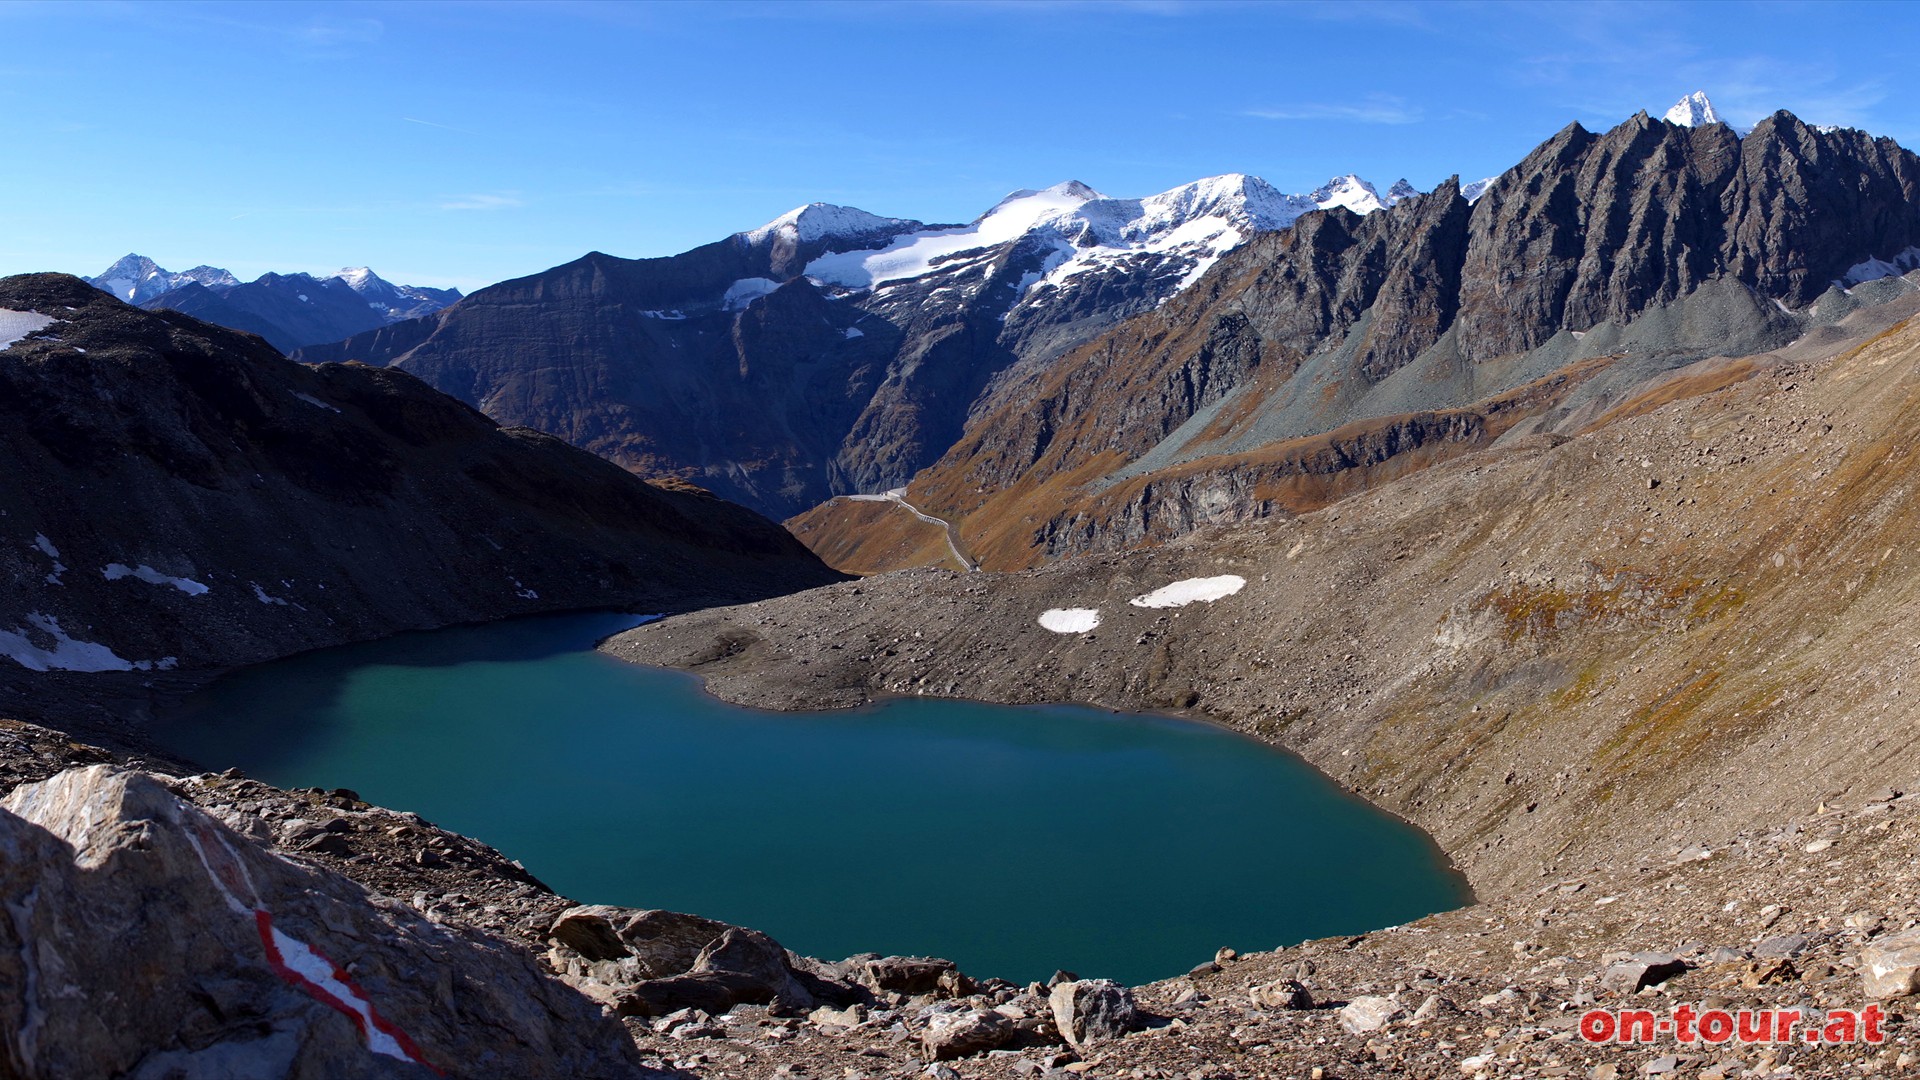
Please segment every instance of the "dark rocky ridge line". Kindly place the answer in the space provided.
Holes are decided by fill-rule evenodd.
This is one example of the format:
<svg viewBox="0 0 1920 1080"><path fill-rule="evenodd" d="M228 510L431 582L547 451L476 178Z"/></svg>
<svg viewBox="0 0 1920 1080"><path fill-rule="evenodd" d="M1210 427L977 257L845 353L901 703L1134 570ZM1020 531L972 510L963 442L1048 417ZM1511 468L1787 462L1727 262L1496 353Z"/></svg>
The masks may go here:
<svg viewBox="0 0 1920 1080"><path fill-rule="evenodd" d="M0 658L0 705L13 716L89 726L93 736L125 735L143 692L305 650L416 629L558 610L615 607L678 610L820 584L836 578L777 525L700 491L654 485L548 435L499 425L403 373L350 365L305 366L288 361L256 338L169 312L143 313L70 276L36 275L0 280L0 308L36 311L57 320L0 355L0 441L11 467L0 479L1 564L14 586L0 601L0 630L11 633L11 658Z"/></svg>

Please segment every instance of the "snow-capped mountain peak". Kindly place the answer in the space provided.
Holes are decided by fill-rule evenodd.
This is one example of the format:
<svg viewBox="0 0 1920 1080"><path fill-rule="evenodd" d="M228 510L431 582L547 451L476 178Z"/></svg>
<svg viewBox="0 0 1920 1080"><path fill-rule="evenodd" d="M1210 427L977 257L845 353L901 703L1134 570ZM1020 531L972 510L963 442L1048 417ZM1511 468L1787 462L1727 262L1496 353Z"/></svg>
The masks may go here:
<svg viewBox="0 0 1920 1080"><path fill-rule="evenodd" d="M210 287L238 284L238 280L226 270L204 265L179 273L168 272L149 258L135 254L130 254L118 260L99 275L86 280L97 287L125 301L136 305L189 283L195 282Z"/></svg>
<svg viewBox="0 0 1920 1080"><path fill-rule="evenodd" d="M1682 98L1666 112L1664 120L1679 126L1691 127L1724 122L1704 91L1695 91Z"/></svg>
<svg viewBox="0 0 1920 1080"><path fill-rule="evenodd" d="M339 270L321 281L339 280L365 301L369 306L391 322L418 317L438 311L462 297L457 289L434 289L392 284L366 267L347 267Z"/></svg>
<svg viewBox="0 0 1920 1080"><path fill-rule="evenodd" d="M1352 173L1331 179L1308 196L1320 208L1342 206L1359 214L1365 214L1383 208L1387 205L1372 184Z"/></svg>
<svg viewBox="0 0 1920 1080"><path fill-rule="evenodd" d="M1404 200L1421 193L1406 179L1402 177L1391 186L1382 201L1389 207L1393 206Z"/></svg>
<svg viewBox="0 0 1920 1080"><path fill-rule="evenodd" d="M336 271L332 276L343 281L357 292L363 292L374 283L387 284L367 267L347 267Z"/></svg>
<svg viewBox="0 0 1920 1080"><path fill-rule="evenodd" d="M856 208L820 202L814 202L794 209L757 228L741 234L751 243L760 243L777 234L783 234L801 243L840 238L865 238L880 234L903 232L916 227L917 223L901 219L881 217Z"/></svg>
<svg viewBox="0 0 1920 1080"><path fill-rule="evenodd" d="M980 230L982 234L1008 239L1027 231L1044 221L1066 214L1070 214L1087 204L1106 200L1105 196L1080 181L1070 180L1041 190L1023 189L1012 192L974 222L971 227Z"/></svg>
<svg viewBox="0 0 1920 1080"><path fill-rule="evenodd" d="M1388 205L1372 185L1356 176L1339 177L1309 195L1284 194L1262 179L1244 174L1226 174L1198 180L1142 199L1113 199L1078 181L1012 192L969 226L922 230L898 236L883 249L825 253L808 264L804 273L822 284L847 288L884 288L949 268L990 263L990 255L1014 240L1026 239L1051 252L1017 289L1020 297L1041 284L1058 286L1085 272L1144 257L1179 268L1175 291L1196 279L1221 256L1257 232L1286 228L1304 213L1337 205L1364 214ZM1394 188L1393 202L1415 192L1404 180Z"/></svg>
<svg viewBox="0 0 1920 1080"><path fill-rule="evenodd" d="M1695 127L1718 123L1726 124L1742 139L1752 130L1751 126L1736 125L1724 118L1716 109L1704 91L1696 91L1684 97L1667 111L1664 118L1667 122L1684 127Z"/></svg>

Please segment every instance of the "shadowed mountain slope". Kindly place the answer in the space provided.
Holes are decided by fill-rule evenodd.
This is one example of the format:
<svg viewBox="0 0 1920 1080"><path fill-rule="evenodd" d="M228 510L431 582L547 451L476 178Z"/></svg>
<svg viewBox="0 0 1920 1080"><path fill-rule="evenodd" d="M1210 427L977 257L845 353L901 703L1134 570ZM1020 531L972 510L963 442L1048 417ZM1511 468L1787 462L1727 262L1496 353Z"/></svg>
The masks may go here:
<svg viewBox="0 0 1920 1080"><path fill-rule="evenodd" d="M258 339L169 312L140 312L72 277L35 275L0 280L0 320L24 334L0 352L0 442L10 467L0 479L0 561L12 586L0 600L0 705L25 718L58 712L61 687L152 678L169 669L201 672L402 630L569 608L632 605L670 609L779 593L836 578L776 524L699 491L663 489L548 435L499 425L403 373L350 365L305 366L286 360Z"/></svg>

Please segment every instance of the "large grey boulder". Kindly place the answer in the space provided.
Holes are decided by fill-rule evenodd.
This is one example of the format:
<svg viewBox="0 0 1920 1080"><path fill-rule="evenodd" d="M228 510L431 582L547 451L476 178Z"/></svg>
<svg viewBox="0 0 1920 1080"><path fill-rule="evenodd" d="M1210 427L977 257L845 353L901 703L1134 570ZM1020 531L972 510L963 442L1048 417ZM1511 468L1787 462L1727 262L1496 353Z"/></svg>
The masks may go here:
<svg viewBox="0 0 1920 1080"><path fill-rule="evenodd" d="M404 905L376 897L337 875L279 858L173 795L156 777L102 765L77 769L16 789L0 806L0 1068L7 1078L254 1076L313 1080L432 1076L619 1077L646 1075L624 1030L576 992L547 976L532 957L480 933L434 924Z"/></svg>
<svg viewBox="0 0 1920 1080"><path fill-rule="evenodd" d="M928 1058L934 1061L954 1059L998 1049L1013 1040L1020 1033L1013 1022L1003 1013L990 1009L972 1009L942 1006L932 1013L922 1034L923 1047Z"/></svg>
<svg viewBox="0 0 1920 1080"><path fill-rule="evenodd" d="M1338 1016L1340 1026L1350 1034L1363 1034L1381 1029L1407 1015L1404 1006L1392 997L1378 996L1361 996L1355 998L1340 1010Z"/></svg>
<svg viewBox="0 0 1920 1080"><path fill-rule="evenodd" d="M1109 979L1063 982L1053 987L1048 998L1056 1027L1063 1038L1077 1050L1120 1038L1141 1025L1135 1001L1129 989Z"/></svg>
<svg viewBox="0 0 1920 1080"><path fill-rule="evenodd" d="M1688 965L1670 953L1638 952L1626 959L1609 966L1602 977L1602 985L1623 994L1632 994L1645 987L1658 984L1685 973Z"/></svg>
<svg viewBox="0 0 1920 1080"><path fill-rule="evenodd" d="M741 1004L764 1004L783 1015L805 1015L822 995L846 1004L854 988L831 985L794 965L799 960L763 933L683 913L589 905L563 911L550 930L549 962L564 980L621 1016L657 1017L689 1007L720 1015Z"/></svg>
<svg viewBox="0 0 1920 1080"><path fill-rule="evenodd" d="M950 985L958 978L958 969L953 961L940 958L897 956L863 959L853 965L853 978L874 992L889 992L913 995L940 992L943 982Z"/></svg>
<svg viewBox="0 0 1920 1080"><path fill-rule="evenodd" d="M1863 977L1865 994L1872 998L1892 998L1920 992L1920 926L1878 939L1861 949L1859 966Z"/></svg>

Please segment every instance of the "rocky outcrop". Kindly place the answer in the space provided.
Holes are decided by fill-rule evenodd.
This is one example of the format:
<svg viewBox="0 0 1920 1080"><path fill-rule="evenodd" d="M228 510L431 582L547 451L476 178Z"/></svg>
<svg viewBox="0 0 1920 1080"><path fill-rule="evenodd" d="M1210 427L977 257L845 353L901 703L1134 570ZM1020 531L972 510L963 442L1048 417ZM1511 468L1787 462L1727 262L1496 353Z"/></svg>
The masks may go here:
<svg viewBox="0 0 1920 1080"><path fill-rule="evenodd" d="M177 797L153 776L94 765L18 788L0 806L0 984L9 987L0 1025L5 1075L26 1080L89 1076L279 1076L309 1078L452 1076L627 1077L645 1074L625 1032L584 998L547 977L525 954L478 934L431 922L407 907L377 899L341 877L280 859Z"/></svg>
<svg viewBox="0 0 1920 1080"><path fill-rule="evenodd" d="M42 275L0 280L0 309L42 313L48 324L0 353L0 446L10 466L0 482L0 568L16 587L0 597L0 705L23 720L61 715L82 690L138 695L142 682L171 679L396 631L570 608L629 605L666 610L820 584L835 576L775 524L699 491L662 489L547 435L505 428L402 373L350 365L300 366L258 340L174 313L139 312L74 278Z"/></svg>

